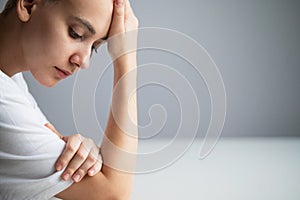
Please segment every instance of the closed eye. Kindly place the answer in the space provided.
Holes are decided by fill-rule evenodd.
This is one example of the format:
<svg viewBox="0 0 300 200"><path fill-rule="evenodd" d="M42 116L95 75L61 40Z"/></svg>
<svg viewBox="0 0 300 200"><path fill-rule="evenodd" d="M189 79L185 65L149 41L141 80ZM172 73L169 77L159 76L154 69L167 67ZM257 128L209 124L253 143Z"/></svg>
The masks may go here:
<svg viewBox="0 0 300 200"><path fill-rule="evenodd" d="M78 33L73 30L74 29L70 27L69 30L69 34L72 38L77 39L83 39L83 36L79 35Z"/></svg>

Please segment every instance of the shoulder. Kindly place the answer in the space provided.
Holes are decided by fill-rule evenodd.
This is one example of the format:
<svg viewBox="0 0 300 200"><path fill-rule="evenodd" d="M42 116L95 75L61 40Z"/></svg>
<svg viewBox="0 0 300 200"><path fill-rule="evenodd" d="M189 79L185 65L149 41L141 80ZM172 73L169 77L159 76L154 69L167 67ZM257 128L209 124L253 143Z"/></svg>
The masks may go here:
<svg viewBox="0 0 300 200"><path fill-rule="evenodd" d="M15 76L11 78L9 77L1 71L0 72L0 100L2 104L4 103L3 101L8 100L15 102L13 101L21 101L25 103L27 103L26 97L24 94L24 88L27 88L26 82L25 82L21 73L16 74ZM6 103L8 103L9 102L5 102Z"/></svg>
<svg viewBox="0 0 300 200"><path fill-rule="evenodd" d="M10 78L7 75L0 71L0 122L11 124L15 125L20 123L23 125L29 124L26 122L30 122L34 121L39 122L46 120L41 120L41 114L37 108L38 107L34 99L30 94L26 83L23 77L22 73L19 73Z"/></svg>
<svg viewBox="0 0 300 200"><path fill-rule="evenodd" d="M54 166L56 161L60 155L64 148L65 144L61 139L42 124L39 114L34 108L26 96L23 89L18 86L15 81L5 76L0 70L0 161L0 199L48 199L69 186L73 182L65 182L60 179L61 172L56 172ZM17 76L18 81L24 81L23 77Z"/></svg>

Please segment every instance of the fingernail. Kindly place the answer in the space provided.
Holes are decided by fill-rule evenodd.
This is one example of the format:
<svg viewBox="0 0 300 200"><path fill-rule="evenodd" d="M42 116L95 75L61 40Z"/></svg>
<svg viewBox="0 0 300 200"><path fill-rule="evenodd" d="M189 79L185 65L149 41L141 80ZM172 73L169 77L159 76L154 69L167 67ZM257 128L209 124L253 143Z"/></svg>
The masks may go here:
<svg viewBox="0 0 300 200"><path fill-rule="evenodd" d="M63 175L63 179L66 181L69 180L70 176L68 173Z"/></svg>
<svg viewBox="0 0 300 200"><path fill-rule="evenodd" d="M92 170L89 170L89 174L90 176L94 175L94 171L95 172L92 168Z"/></svg>
<svg viewBox="0 0 300 200"><path fill-rule="evenodd" d="M118 6L122 6L123 0L115 0L115 4Z"/></svg>
<svg viewBox="0 0 300 200"><path fill-rule="evenodd" d="M63 166L62 168L62 164L61 166L60 164L56 166L56 170L58 171L62 170Z"/></svg>
<svg viewBox="0 0 300 200"><path fill-rule="evenodd" d="M76 182L78 182L79 181L81 176L77 174L78 175L76 175L73 177Z"/></svg>

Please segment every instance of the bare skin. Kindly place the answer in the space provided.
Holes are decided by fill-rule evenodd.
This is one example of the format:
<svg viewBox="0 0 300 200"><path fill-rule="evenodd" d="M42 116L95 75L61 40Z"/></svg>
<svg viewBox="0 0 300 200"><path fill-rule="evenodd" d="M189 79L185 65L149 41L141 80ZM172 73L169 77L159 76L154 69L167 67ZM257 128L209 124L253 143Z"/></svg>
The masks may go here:
<svg viewBox="0 0 300 200"><path fill-rule="evenodd" d="M0 34L0 69L9 76L24 71L30 71L36 80L45 86L52 87L59 81L73 74L80 69L88 68L92 51L100 45L106 37L110 37L138 28L138 22L127 0L91 0L87 1L75 0L66 0L53 3L47 3L43 0L19 0L15 12L0 17L0 25L2 30ZM137 136L137 129L131 129L130 137L119 127L111 110L105 133L105 137L101 146L104 162L100 172L94 173L100 169L94 154L95 148L90 144L90 151L83 155L81 146L89 144L78 143L79 138L64 138L67 144L77 140L73 145L78 147L64 152L58 162L57 167L69 164L66 172L76 180L76 175L80 175L78 182L55 196L64 199L129 199L133 182L133 174L125 173L111 167L111 160L118 159L119 154L112 151L113 144L125 151L135 153L137 149ZM135 86L135 79L120 81L124 75L136 69L136 53L132 52L121 57L115 58L125 42L120 41L119 45L108 44L110 53L114 59L114 87L127 88L127 86ZM128 118L128 109L131 114L131 119L137 123L136 95L131 95L125 90L117 90L113 95L112 108L117 107L118 119ZM48 128L61 137L53 125L47 124ZM134 159L129 159L130 166L134 169ZM87 172L94 176L84 176ZM128 126L126 120L124 126ZM110 161L108 165L105 160Z"/></svg>

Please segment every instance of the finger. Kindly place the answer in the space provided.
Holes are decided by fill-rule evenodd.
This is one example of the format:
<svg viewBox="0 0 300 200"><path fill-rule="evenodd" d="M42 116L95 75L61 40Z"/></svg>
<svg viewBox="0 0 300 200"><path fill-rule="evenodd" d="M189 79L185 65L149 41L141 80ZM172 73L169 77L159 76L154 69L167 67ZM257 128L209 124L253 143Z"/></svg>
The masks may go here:
<svg viewBox="0 0 300 200"><path fill-rule="evenodd" d="M80 167L88 157L89 153L89 151L91 150L87 149L86 145L82 144L81 144L77 152L73 158L68 165L66 169L62 175L62 178L65 180L69 180L69 178L73 176L74 172L80 168Z"/></svg>
<svg viewBox="0 0 300 200"><path fill-rule="evenodd" d="M65 148L61 155L56 163L56 170L59 171L66 167L67 165L74 156L81 144L81 138L79 134L78 134L67 137L62 138L65 140L66 144Z"/></svg>
<svg viewBox="0 0 300 200"><path fill-rule="evenodd" d="M43 124L48 128L54 133L61 139L64 137L55 129L55 128L52 124L48 123L45 123L47 124Z"/></svg>
<svg viewBox="0 0 300 200"><path fill-rule="evenodd" d="M102 162L102 157L99 153L98 158L95 164L89 169L88 174L89 176L93 176L98 173L99 173L102 167L103 161Z"/></svg>
<svg viewBox="0 0 300 200"><path fill-rule="evenodd" d="M112 22L110 29L110 36L112 36L116 34L124 32L125 28L124 24L125 14L125 0L115 0L114 3L113 17Z"/></svg>
<svg viewBox="0 0 300 200"><path fill-rule="evenodd" d="M127 0L125 6L125 18L127 18L131 15L133 14L132 8L129 0Z"/></svg>
<svg viewBox="0 0 300 200"><path fill-rule="evenodd" d="M98 153L97 160L94 166L90 168L88 172L89 176L92 176L98 173L98 171L99 173L102 167L103 161L101 153L101 149L98 149Z"/></svg>
<svg viewBox="0 0 300 200"><path fill-rule="evenodd" d="M130 20L131 13L130 8L130 4L128 0L126 0L125 7L125 17L124 15L125 21L124 19L125 25L125 33L127 31L126 22L127 24L128 20Z"/></svg>
<svg viewBox="0 0 300 200"><path fill-rule="evenodd" d="M138 20L134 13L129 0L126 1L125 10L125 30L126 32L130 31L135 30L138 28Z"/></svg>
<svg viewBox="0 0 300 200"><path fill-rule="evenodd" d="M80 168L76 171L72 177L75 182L77 182L81 181L82 178L87 174L89 169L95 165L97 161L97 158L94 156L88 156L84 163L80 166Z"/></svg>
<svg viewBox="0 0 300 200"><path fill-rule="evenodd" d="M88 170L96 164L98 158L99 150L96 146L90 151L90 152L87 156L83 163L77 170L72 177L75 182L79 182L88 172Z"/></svg>

